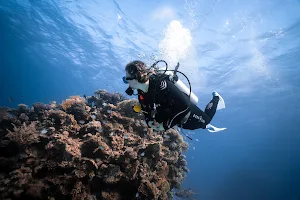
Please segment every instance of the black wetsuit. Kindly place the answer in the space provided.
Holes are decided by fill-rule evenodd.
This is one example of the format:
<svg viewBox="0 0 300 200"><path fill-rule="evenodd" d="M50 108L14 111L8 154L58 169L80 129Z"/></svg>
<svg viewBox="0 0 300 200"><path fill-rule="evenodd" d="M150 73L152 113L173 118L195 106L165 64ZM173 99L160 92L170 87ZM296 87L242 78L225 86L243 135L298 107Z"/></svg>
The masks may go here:
<svg viewBox="0 0 300 200"><path fill-rule="evenodd" d="M205 129L207 124L211 121L216 111L217 106L219 99L218 95L214 97L207 106L204 112L195 105L190 102L188 95L180 91L169 79L167 75L152 75L149 80L149 87L148 92L144 93L144 92L138 89L138 98L144 112L146 122L152 121L154 120L159 123L163 123L165 130L177 125L185 129L193 130L196 129L201 128ZM154 106L156 106L156 112L155 116L151 115L153 114ZM185 116L189 113L189 116L186 120Z"/></svg>

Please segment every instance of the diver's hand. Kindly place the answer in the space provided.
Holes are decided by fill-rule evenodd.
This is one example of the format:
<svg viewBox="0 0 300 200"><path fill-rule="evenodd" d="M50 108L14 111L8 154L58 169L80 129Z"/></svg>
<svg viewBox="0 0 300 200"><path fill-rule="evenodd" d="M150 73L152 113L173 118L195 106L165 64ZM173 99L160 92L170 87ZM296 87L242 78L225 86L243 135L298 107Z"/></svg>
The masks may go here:
<svg viewBox="0 0 300 200"><path fill-rule="evenodd" d="M162 123L160 123L153 121L149 121L148 124L153 130L160 131L164 131L165 130Z"/></svg>

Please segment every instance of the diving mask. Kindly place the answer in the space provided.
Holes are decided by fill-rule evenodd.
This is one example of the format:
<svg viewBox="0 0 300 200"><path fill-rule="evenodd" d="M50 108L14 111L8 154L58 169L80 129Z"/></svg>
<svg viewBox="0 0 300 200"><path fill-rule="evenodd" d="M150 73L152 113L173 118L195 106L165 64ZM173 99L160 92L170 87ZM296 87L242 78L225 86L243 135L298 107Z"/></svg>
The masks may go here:
<svg viewBox="0 0 300 200"><path fill-rule="evenodd" d="M128 80L133 80L137 78L135 77L125 77L125 75L122 79L125 84L128 84Z"/></svg>

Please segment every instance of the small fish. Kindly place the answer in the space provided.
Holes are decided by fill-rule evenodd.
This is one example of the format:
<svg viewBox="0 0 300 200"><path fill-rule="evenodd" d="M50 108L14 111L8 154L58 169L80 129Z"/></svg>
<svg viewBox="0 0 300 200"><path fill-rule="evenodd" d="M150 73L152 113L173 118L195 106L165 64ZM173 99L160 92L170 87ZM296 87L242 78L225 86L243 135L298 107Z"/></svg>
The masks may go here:
<svg viewBox="0 0 300 200"><path fill-rule="evenodd" d="M113 112L111 110L107 110L107 113L111 114L109 113Z"/></svg>
<svg viewBox="0 0 300 200"><path fill-rule="evenodd" d="M193 151L194 150L197 148L193 147Z"/></svg>
<svg viewBox="0 0 300 200"><path fill-rule="evenodd" d="M135 196L137 199L139 196L139 192L137 192Z"/></svg>
<svg viewBox="0 0 300 200"><path fill-rule="evenodd" d="M108 135L113 136L114 134L114 132L112 132Z"/></svg>
<svg viewBox="0 0 300 200"><path fill-rule="evenodd" d="M200 140L196 139L197 142Z"/></svg>
<svg viewBox="0 0 300 200"><path fill-rule="evenodd" d="M78 121L80 124L84 124L86 122L84 120L80 120Z"/></svg>
<svg viewBox="0 0 300 200"><path fill-rule="evenodd" d="M91 117L94 121L96 118L96 116L95 115L91 115Z"/></svg>
<svg viewBox="0 0 300 200"><path fill-rule="evenodd" d="M128 139L128 135L124 135L124 139Z"/></svg>
<svg viewBox="0 0 300 200"><path fill-rule="evenodd" d="M104 103L101 105L106 106L107 106L107 103Z"/></svg>
<svg viewBox="0 0 300 200"><path fill-rule="evenodd" d="M47 129L43 128L45 129L43 129L39 132L42 134L46 134L48 132Z"/></svg>
<svg viewBox="0 0 300 200"><path fill-rule="evenodd" d="M149 130L146 128L144 128L143 131L147 132Z"/></svg>
<svg viewBox="0 0 300 200"><path fill-rule="evenodd" d="M91 107L92 105L92 109L95 105L94 101L93 100Z"/></svg>
<svg viewBox="0 0 300 200"><path fill-rule="evenodd" d="M139 155L143 157L145 154L145 152L143 152Z"/></svg>
<svg viewBox="0 0 300 200"><path fill-rule="evenodd" d="M9 102L13 102L15 100L11 97L8 98Z"/></svg>

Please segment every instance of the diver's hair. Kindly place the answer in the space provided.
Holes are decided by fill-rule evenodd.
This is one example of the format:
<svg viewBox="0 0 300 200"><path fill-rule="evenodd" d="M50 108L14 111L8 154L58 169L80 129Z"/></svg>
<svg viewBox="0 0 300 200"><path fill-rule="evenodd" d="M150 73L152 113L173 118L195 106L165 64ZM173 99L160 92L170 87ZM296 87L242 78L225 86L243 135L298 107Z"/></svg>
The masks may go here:
<svg viewBox="0 0 300 200"><path fill-rule="evenodd" d="M125 70L129 73L131 77L136 77L137 81L141 83L144 83L149 80L150 74L148 69L147 68L145 63L141 61L137 60L131 62L126 65Z"/></svg>

